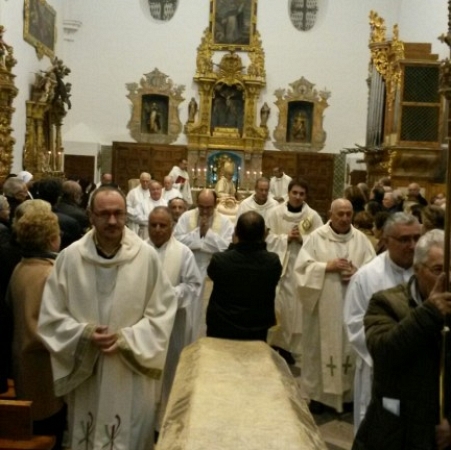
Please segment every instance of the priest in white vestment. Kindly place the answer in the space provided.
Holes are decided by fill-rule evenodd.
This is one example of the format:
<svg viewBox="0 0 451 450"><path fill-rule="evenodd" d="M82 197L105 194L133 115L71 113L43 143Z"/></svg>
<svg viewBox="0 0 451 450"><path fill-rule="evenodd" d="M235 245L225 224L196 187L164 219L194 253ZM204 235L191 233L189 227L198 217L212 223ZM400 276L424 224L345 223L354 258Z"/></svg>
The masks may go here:
<svg viewBox="0 0 451 450"><path fill-rule="evenodd" d="M216 203L217 197L215 191L205 189L199 192L197 203L197 208L186 212L180 217L174 230L174 237L192 250L198 267L204 281L207 274L207 268L213 253L226 250L231 243L234 230L232 222L225 216L216 211ZM194 311L193 320L193 337L197 339L202 317L202 305L201 305Z"/></svg>
<svg viewBox="0 0 451 450"><path fill-rule="evenodd" d="M172 177L168 176L166 176L163 181L163 185L164 187L162 191L162 198L169 204L170 200L171 200L175 198L183 198L181 192L173 186L174 183Z"/></svg>
<svg viewBox="0 0 451 450"><path fill-rule="evenodd" d="M140 185L134 188L129 191L126 198L127 204L127 226L138 235L139 229L139 224L137 220L138 213L137 210L140 205L146 203L150 198L150 194L149 187L151 179L151 174L144 172L140 174L139 181Z"/></svg>
<svg viewBox="0 0 451 450"><path fill-rule="evenodd" d="M174 184L174 188L178 189L187 203L191 206L193 202L192 199L191 188L190 184L189 175L187 171L188 164L186 158L179 159L178 165L173 167L168 175L173 179Z"/></svg>
<svg viewBox="0 0 451 450"><path fill-rule="evenodd" d="M278 324L275 328L270 330L268 336L268 342L272 345L291 353L295 363L300 367L302 349L301 345L302 327L302 305L297 294L294 273L294 267L297 256L304 242L312 231L323 225L322 219L316 211L309 207L305 200L308 194L308 184L303 180L292 180L289 186L288 201L274 208L268 216L266 223L269 233L266 240L268 250L278 254L283 268L282 276L279 282L276 298L276 313Z"/></svg>
<svg viewBox="0 0 451 450"><path fill-rule="evenodd" d="M371 398L372 372L373 362L366 345L364 325L363 321L371 298L377 291L385 290L407 282L413 274L413 261L415 245L421 234L421 226L414 216L399 212L394 214L388 218L384 227L384 237L387 247L387 251L379 255L363 267L352 277L346 293L344 311L344 320L349 340L351 345L357 353L354 383L354 433L356 433L369 405Z"/></svg>
<svg viewBox="0 0 451 450"><path fill-rule="evenodd" d="M343 198L332 201L330 213L330 221L313 232L303 246L298 256L295 266L295 274L299 288L299 297L303 305L302 366L302 382L305 391L311 400L312 412L320 412L324 405L330 406L338 412L343 412L343 403L352 402L352 389L355 366L355 355L349 343L343 321L344 298L350 277L361 267L372 260L375 255L374 248L367 237L351 225L353 211L351 203Z"/></svg>
<svg viewBox="0 0 451 450"><path fill-rule="evenodd" d="M173 329L171 335L165 367L163 374L161 400L159 408L159 424L163 418L179 359L182 349L193 342L192 325L193 309L202 305L200 296L202 284L202 279L196 264L192 251L185 245L179 242L172 236L173 222L170 210L166 207L156 207L149 215L149 238L147 242L155 249L159 256L164 270L176 292L177 310Z"/></svg>
<svg viewBox="0 0 451 450"><path fill-rule="evenodd" d="M288 200L288 188L290 181L291 183L292 178L284 173L282 167L275 167L273 170L273 176L270 180L270 194L280 203Z"/></svg>
<svg viewBox="0 0 451 450"><path fill-rule="evenodd" d="M60 253L44 290L39 322L39 332L51 355L55 395L65 396L68 406L70 440L69 448L149 450L153 448L156 404L159 390L157 381L162 375L177 305L173 289L161 266L157 252L125 226L126 204L122 193L111 187L100 187L93 195L90 218L94 228L81 239Z"/></svg>
<svg viewBox="0 0 451 450"><path fill-rule="evenodd" d="M266 225L268 216L273 209L279 205L277 201L273 198L268 196L269 192L269 180L263 177L258 179L257 180L255 186L255 193L242 201L239 205L236 218L237 219L244 213L250 211L254 211L260 214L264 219Z"/></svg>
<svg viewBox="0 0 451 450"><path fill-rule="evenodd" d="M138 230L137 232L138 236L145 240L148 238L148 220L150 212L157 206L167 206L167 202L163 199L162 194L162 187L160 183L154 180L151 180L149 185L149 189L150 197L135 206L133 213L129 214L129 217L132 217L134 223L138 225Z"/></svg>

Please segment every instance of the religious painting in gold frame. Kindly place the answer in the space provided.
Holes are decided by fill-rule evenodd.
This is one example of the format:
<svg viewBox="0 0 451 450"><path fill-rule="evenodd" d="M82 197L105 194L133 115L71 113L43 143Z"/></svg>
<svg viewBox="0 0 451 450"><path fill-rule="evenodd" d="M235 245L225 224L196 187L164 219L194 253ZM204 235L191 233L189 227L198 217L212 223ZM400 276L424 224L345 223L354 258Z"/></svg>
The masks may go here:
<svg viewBox="0 0 451 450"><path fill-rule="evenodd" d="M45 0L24 0L24 39L29 43L36 48L39 59L46 55L53 59L55 53L56 31L56 12L53 7L48 4Z"/></svg>
<svg viewBox="0 0 451 450"><path fill-rule="evenodd" d="M209 28L213 38L212 50L244 51L248 50L253 41L253 36L256 30L257 4L257 0L210 0L210 21Z"/></svg>

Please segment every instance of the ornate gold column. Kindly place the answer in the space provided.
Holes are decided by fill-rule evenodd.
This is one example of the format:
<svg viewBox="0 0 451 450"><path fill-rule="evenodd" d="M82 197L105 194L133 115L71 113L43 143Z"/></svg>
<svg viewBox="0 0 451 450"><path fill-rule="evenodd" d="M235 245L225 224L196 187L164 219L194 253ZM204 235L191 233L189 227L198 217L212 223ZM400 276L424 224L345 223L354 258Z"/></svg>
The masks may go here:
<svg viewBox="0 0 451 450"><path fill-rule="evenodd" d="M15 110L12 105L13 101L19 91L14 84L14 80L15 76L12 72L12 67L18 62L14 59L13 52L13 48L3 41L4 26L0 26L0 181L4 179L10 172L13 159L13 148L15 140L12 136L13 129L11 126L12 115Z"/></svg>

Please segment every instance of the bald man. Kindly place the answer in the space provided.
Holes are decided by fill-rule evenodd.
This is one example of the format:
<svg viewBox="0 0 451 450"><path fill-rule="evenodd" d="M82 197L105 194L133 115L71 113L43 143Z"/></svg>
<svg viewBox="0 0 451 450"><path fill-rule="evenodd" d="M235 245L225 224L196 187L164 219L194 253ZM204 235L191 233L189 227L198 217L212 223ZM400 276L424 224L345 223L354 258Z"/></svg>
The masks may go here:
<svg viewBox="0 0 451 450"><path fill-rule="evenodd" d="M127 203L127 226L138 235L140 226L138 220L139 210L143 208L140 206L149 201L150 197L149 185L151 180L151 175L143 171L140 175L139 180L140 184L136 187L130 190L127 195L126 199Z"/></svg>
<svg viewBox="0 0 451 450"><path fill-rule="evenodd" d="M353 381L355 369L355 356L351 348L344 328L343 317L344 299L350 278L362 266L371 260L375 255L372 244L364 234L352 226L353 209L351 203L345 199L337 199L332 202L330 210L330 220L324 225L314 230L301 248L295 264L295 274L299 292L299 298L303 306L302 363L302 384L311 401L310 408L313 413L321 413L326 405L333 408L338 412L343 412L343 404L353 401Z"/></svg>
<svg viewBox="0 0 451 450"><path fill-rule="evenodd" d="M204 282L207 274L207 268L214 253L226 250L231 242L234 228L229 218L219 213L216 209L216 204L217 196L215 192L204 188L199 194L197 200L197 208L187 211L180 217L174 230L174 237L187 246L193 251L196 262ZM202 319L202 305L198 305L198 308L194 311L193 324L193 333L194 338L198 337L200 327Z"/></svg>
<svg viewBox="0 0 451 450"><path fill-rule="evenodd" d="M407 201L417 203L423 206L427 206L428 205L428 201L421 195L421 189L419 184L417 183L411 183L408 185L407 192Z"/></svg>

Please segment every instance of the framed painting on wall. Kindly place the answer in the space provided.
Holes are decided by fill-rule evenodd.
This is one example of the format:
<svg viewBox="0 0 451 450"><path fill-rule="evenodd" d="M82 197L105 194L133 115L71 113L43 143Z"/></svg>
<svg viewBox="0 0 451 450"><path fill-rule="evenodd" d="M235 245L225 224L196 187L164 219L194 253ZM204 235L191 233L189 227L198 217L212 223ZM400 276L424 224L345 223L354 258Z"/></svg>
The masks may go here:
<svg viewBox="0 0 451 450"><path fill-rule="evenodd" d="M39 59L46 55L53 59L55 53L56 31L56 11L44 0L24 0L24 39L33 46L35 46Z"/></svg>
<svg viewBox="0 0 451 450"><path fill-rule="evenodd" d="M210 0L210 28L213 38L213 49L218 50L245 50L251 45L253 36L256 30L257 0Z"/></svg>

